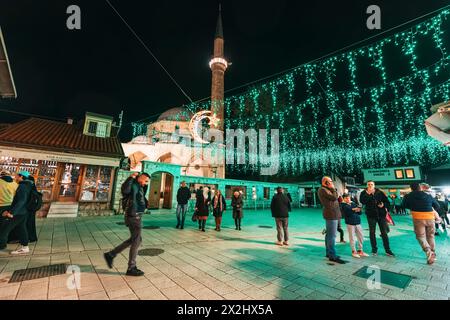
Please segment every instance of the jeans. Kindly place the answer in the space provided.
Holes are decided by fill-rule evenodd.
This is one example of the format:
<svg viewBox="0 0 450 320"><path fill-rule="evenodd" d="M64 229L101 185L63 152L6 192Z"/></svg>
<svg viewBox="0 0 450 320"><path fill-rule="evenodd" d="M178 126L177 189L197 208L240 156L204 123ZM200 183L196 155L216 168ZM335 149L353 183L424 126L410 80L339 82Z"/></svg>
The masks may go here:
<svg viewBox="0 0 450 320"><path fill-rule="evenodd" d="M130 238L112 250L110 253L113 257L120 253L127 248L130 247L128 269L136 268L136 260L139 247L142 241L141 233L142 227L141 220L141 216L139 215L135 217L130 217L128 215L125 219L125 222L129 229L131 234Z"/></svg>
<svg viewBox="0 0 450 320"><path fill-rule="evenodd" d="M277 239L280 243L284 239L285 242L288 242L289 238L288 227L288 218L275 218L276 222L277 232Z"/></svg>
<svg viewBox="0 0 450 320"><path fill-rule="evenodd" d="M335 240L337 231L338 221L339 220L326 220L326 232L325 241L326 251L327 257L331 259L336 259Z"/></svg>
<svg viewBox="0 0 450 320"><path fill-rule="evenodd" d="M424 252L428 252L430 250L434 252L435 250L435 231L434 220L422 220L414 219L413 222L414 226L414 230L416 237Z"/></svg>
<svg viewBox="0 0 450 320"><path fill-rule="evenodd" d="M387 223L386 218L376 217L371 217L367 217L368 220L370 236L370 240L372 248L372 253L376 253L378 252L376 236L376 225L378 224L380 231L383 243L384 248L386 252L390 251L389 239L387 234L389 229Z"/></svg>
<svg viewBox="0 0 450 320"><path fill-rule="evenodd" d="M8 237L11 231L16 228L19 235L20 244L23 246L28 246L29 243L27 227L26 225L27 219L27 215L22 215L18 216L15 216L11 219L7 219L2 216L2 221L0 227L0 249L4 249L7 245Z"/></svg>
<svg viewBox="0 0 450 320"><path fill-rule="evenodd" d="M179 226L184 227L185 217L187 212L188 206L188 204L178 204L177 207L176 211L177 221L177 226Z"/></svg>

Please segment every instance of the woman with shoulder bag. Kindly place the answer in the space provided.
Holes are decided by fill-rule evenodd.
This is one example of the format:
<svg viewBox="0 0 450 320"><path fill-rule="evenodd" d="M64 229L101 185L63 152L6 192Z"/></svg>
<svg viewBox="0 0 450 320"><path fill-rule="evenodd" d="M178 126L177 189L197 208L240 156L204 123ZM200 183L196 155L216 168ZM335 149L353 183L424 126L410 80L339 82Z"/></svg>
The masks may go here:
<svg viewBox="0 0 450 320"><path fill-rule="evenodd" d="M217 190L213 198L212 202L213 210L213 214L215 218L216 226L215 230L220 232L221 228L220 230L221 225L223 212L226 210L226 204L225 199L220 190Z"/></svg>

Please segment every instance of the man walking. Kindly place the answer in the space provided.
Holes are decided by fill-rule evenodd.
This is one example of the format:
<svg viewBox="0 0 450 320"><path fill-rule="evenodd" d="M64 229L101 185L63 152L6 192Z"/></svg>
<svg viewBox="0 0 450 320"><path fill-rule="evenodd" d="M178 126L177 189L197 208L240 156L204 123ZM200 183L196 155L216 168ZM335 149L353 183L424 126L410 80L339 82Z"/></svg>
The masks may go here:
<svg viewBox="0 0 450 320"><path fill-rule="evenodd" d="M29 240L26 221L29 215L31 214L28 206L31 194L33 183L28 179L30 175L28 171L20 171L16 176L16 183L19 184L12 202L10 209L3 212L2 215L4 219L0 227L0 250L6 249L7 245L8 237L11 231L16 228L18 233L21 247L17 250L10 253L14 255L19 254L25 254L29 253Z"/></svg>
<svg viewBox="0 0 450 320"><path fill-rule="evenodd" d="M322 185L318 192L319 199L322 205L323 209L323 216L326 222L326 234L325 238L326 252L326 256L330 261L342 264L347 263L336 255L335 242L336 235L338 226L338 220L341 219L341 213L338 200L339 196L331 178L327 176L322 178Z"/></svg>
<svg viewBox="0 0 450 320"><path fill-rule="evenodd" d="M183 229L184 227L185 218L188 206L188 202L191 197L191 194L189 189L186 185L186 181L182 181L181 183L181 187L178 189L177 194L177 210L176 208L177 223L176 228L179 229L177 228Z"/></svg>
<svg viewBox="0 0 450 320"><path fill-rule="evenodd" d="M134 276L140 276L144 275L144 272L138 269L136 265L137 252L142 240L141 236L142 224L142 220L141 218L145 211L146 207L144 188L150 182L150 176L146 173L142 173L136 176L133 176L127 179L122 186L122 190L125 213L125 224L129 229L131 234L130 238L111 251L103 254L109 268L113 268L113 261L116 256L130 246L128 269L125 275Z"/></svg>
<svg viewBox="0 0 450 320"><path fill-rule="evenodd" d="M387 214L386 208L390 205L386 195L379 189L375 187L375 183L372 181L367 181L367 188L361 192L360 201L365 207L365 212L368 220L371 246L372 246L372 255L376 256L378 251L376 236L376 226L378 223L386 255L392 257L396 257L392 251L391 252L388 235L388 226L386 218Z"/></svg>
<svg viewBox="0 0 450 320"><path fill-rule="evenodd" d="M276 222L277 232L277 240L276 244L280 246L284 245L288 246L289 237L288 232L288 220L290 208L290 202L288 197L283 194L283 190L280 186L277 189L277 194L274 195L272 199L271 206L272 217L274 217Z"/></svg>
<svg viewBox="0 0 450 320"><path fill-rule="evenodd" d="M439 211L439 205L431 195L421 190L421 186L417 183L413 183L410 185L412 192L406 195L403 200L403 206L408 209L410 209L413 220L415 234L418 241L426 255L428 264L433 264L436 258L435 247L435 222L436 214L433 208L437 208Z"/></svg>

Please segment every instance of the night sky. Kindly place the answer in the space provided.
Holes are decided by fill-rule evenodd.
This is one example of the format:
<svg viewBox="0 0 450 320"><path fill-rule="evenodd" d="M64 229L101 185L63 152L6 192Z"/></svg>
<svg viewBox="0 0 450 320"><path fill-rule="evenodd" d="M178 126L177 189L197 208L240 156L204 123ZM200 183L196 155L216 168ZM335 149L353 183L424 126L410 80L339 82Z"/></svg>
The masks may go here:
<svg viewBox="0 0 450 320"><path fill-rule="evenodd" d="M120 136L125 142L131 138L130 122L151 116L150 121L163 111L189 102L104 0L75 1L53 0L0 0L0 24L4 34L18 95L16 100L0 101L1 108L62 119L69 117L82 119L86 111L111 115L117 119L120 111L124 109L124 126ZM309 61L381 32L366 29L366 8L373 3L381 6L383 31L447 5L449 0L417 1L287 1L225 0L222 4L226 57L234 64L227 70L225 81L227 90ZM208 65L212 50L219 0L180 1L128 1L111 0L111 2L134 29L191 98L195 101L209 96L211 75ZM72 4L80 5L82 13L82 30L70 32L66 27L66 8ZM26 117L0 111L1 122L16 122ZM234 90L225 93L231 95L240 91Z"/></svg>

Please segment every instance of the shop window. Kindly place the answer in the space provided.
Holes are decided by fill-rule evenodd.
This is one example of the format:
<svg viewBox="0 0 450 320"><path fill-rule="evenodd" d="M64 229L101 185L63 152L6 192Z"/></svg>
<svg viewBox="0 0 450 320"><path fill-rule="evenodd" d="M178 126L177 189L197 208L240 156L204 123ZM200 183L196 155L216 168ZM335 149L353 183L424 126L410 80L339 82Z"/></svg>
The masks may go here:
<svg viewBox="0 0 450 320"><path fill-rule="evenodd" d="M39 191L43 193L43 201L52 201L52 192L55 181L57 162L55 161L40 161L32 159L19 159L11 157L3 156L0 159L0 170L6 170L12 173L12 175L20 171L28 171L32 175L35 180L36 186Z"/></svg>
<svg viewBox="0 0 450 320"><path fill-rule="evenodd" d="M399 169L395 170L395 178L398 179L404 179L403 169L402 171L402 169Z"/></svg>
<svg viewBox="0 0 450 320"><path fill-rule="evenodd" d="M84 179L83 188L81 195L80 201L91 201L106 202L108 201L111 185L112 172L112 168L108 167L92 166L87 166Z"/></svg>
<svg viewBox="0 0 450 320"><path fill-rule="evenodd" d="M406 176L406 178L410 179L414 179L415 178L415 174L414 169L407 169L405 170Z"/></svg>

